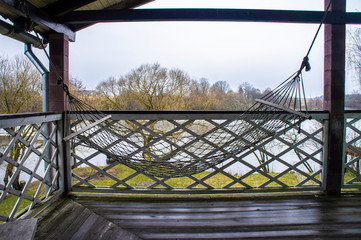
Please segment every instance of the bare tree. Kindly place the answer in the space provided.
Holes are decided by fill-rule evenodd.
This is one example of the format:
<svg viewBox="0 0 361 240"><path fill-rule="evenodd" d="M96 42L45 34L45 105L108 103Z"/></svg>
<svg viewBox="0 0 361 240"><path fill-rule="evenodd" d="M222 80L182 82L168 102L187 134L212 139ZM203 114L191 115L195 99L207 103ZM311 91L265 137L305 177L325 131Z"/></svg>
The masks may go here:
<svg viewBox="0 0 361 240"><path fill-rule="evenodd" d="M73 77L70 77L69 83L70 81L69 91L70 91L72 95L77 96L86 95L88 95L83 92L86 92L86 87L82 81L77 78Z"/></svg>
<svg viewBox="0 0 361 240"><path fill-rule="evenodd" d="M191 94L190 93L189 108L191 110L207 110L214 109L216 104L217 100L212 97L211 94L211 85L207 79L206 78L202 78L198 81L193 81L190 88Z"/></svg>
<svg viewBox="0 0 361 240"><path fill-rule="evenodd" d="M262 95L261 91L253 86L247 82L243 82L239 87L238 92L241 94L244 107L246 109L253 105L255 103L255 99L260 98ZM268 91L270 90L265 90Z"/></svg>
<svg viewBox="0 0 361 240"><path fill-rule="evenodd" d="M119 78L118 80L111 78L101 83L97 87L98 93L104 97L108 105L107 108L111 107L114 109L134 109L135 107L139 110L159 110L182 109L186 109L187 107L186 99L190 92L191 79L186 73L178 69L173 69L169 70L160 66L160 64L156 63L154 64L145 64L133 70L128 74Z"/></svg>
<svg viewBox="0 0 361 240"><path fill-rule="evenodd" d="M272 149L263 145L262 145L262 147L261 145L257 151L253 151L253 153L260 165L264 165L262 167L262 171L265 173L270 173L270 167L268 163L269 159L269 155L266 153Z"/></svg>
<svg viewBox="0 0 361 240"><path fill-rule="evenodd" d="M349 68L353 73L353 77L361 86L361 28L357 28L352 30L348 31L347 52L346 50L347 56L347 61Z"/></svg>
<svg viewBox="0 0 361 240"><path fill-rule="evenodd" d="M72 96L74 96L90 105L96 109L101 109L102 107L103 98L97 94L96 95L96 91L92 90L88 90L86 89L86 85L79 79L75 77L71 77L69 83L69 90Z"/></svg>
<svg viewBox="0 0 361 240"><path fill-rule="evenodd" d="M299 149L311 148L310 147L310 146L314 146L318 144L318 143L312 140L311 142L307 141L297 145L297 148L293 148L293 150L299 160L309 173L313 173L314 171L312 167L308 161L307 157L302 154ZM294 146L304 138L305 137L301 135L299 131L293 128L283 135L282 138L292 145Z"/></svg>
<svg viewBox="0 0 361 240"><path fill-rule="evenodd" d="M186 109L184 99L189 93L189 89L190 79L188 75L179 69L175 69L167 70L156 63L151 65L147 64L139 67L126 76L124 80L127 82L127 91L130 97L143 105L148 110L158 110L181 109Z"/></svg>
<svg viewBox="0 0 361 240"><path fill-rule="evenodd" d="M33 112L41 110L41 97L40 93L41 89L41 76L29 61L24 57L15 57L12 61L4 57L0 57L0 113L5 114L25 112ZM9 156L13 161L18 162L24 155L26 147L20 140L17 140L11 148ZM33 126L29 125L24 128L21 133L21 137L26 141L31 142L35 135L36 131ZM14 166L11 164L7 164L3 183L8 184L9 178L13 176L14 170ZM13 188L21 191L25 183L20 181L20 173L17 175L12 183ZM21 128L17 127L12 129L13 131L17 131Z"/></svg>
<svg viewBox="0 0 361 240"><path fill-rule="evenodd" d="M107 80L102 82L98 85L96 89L98 94L102 96L103 98L102 104L102 108L106 110L112 109L123 110L127 110L129 106L129 99L126 95L125 86L125 82L120 79L117 81L115 78L111 77Z"/></svg>
<svg viewBox="0 0 361 240"><path fill-rule="evenodd" d="M36 112L41 110L41 97L40 93L41 89L41 76L29 61L24 57L16 57L12 60L0 56L0 113L9 113L32 112Z"/></svg>

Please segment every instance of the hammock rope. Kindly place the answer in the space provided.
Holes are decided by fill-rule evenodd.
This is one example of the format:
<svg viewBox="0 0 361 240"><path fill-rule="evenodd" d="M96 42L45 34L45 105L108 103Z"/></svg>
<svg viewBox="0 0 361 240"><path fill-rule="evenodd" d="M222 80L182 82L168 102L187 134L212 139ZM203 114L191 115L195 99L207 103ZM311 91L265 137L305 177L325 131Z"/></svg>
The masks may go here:
<svg viewBox="0 0 361 240"><path fill-rule="evenodd" d="M191 130L181 123L170 121L172 129L164 135L156 129L157 121L149 121L143 124L136 121L118 121L112 120L110 115L100 111L72 95L51 60L44 46L42 46L57 76L58 84L62 86L67 96L69 105L69 113L74 115L73 133L63 139L67 141L72 140L76 144L82 144L88 147L93 148L113 159L144 174L161 178L167 178L187 176L204 171L219 164L273 136L291 125L298 125L306 119L312 119L308 113L302 74L303 70L308 71L312 68L309 63L309 55L311 50L329 11L332 0L329 3L308 51L301 64L300 68L273 90L268 92L237 119L232 121L224 121L216 126L209 124L202 130L202 126L194 126L195 130ZM198 127L199 135L194 134ZM196 123L189 124L191 129ZM36 32L40 43L43 43Z"/></svg>
<svg viewBox="0 0 361 240"><path fill-rule="evenodd" d="M68 113L73 114L77 121L74 125L81 129L74 129L74 134L64 140L74 139L80 143L98 150L111 158L136 170L152 176L165 178L186 176L201 172L215 166L248 149L288 127L293 120L295 125L311 117L306 113L301 112L304 108L306 101L303 94L302 76L301 72L296 72L286 82L264 96L236 120L227 122L214 131L214 126L209 126L200 137L192 135L184 128L173 126L173 134L163 136L150 126L157 122L143 125L127 121L112 121L107 114L99 111L69 93L68 96L70 109Z"/></svg>

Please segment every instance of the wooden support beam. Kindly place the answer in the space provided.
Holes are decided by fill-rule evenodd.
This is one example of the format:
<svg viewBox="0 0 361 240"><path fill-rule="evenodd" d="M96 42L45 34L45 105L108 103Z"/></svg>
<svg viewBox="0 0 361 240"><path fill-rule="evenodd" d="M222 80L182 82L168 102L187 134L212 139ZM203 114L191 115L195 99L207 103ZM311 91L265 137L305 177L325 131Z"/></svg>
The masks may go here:
<svg viewBox="0 0 361 240"><path fill-rule="evenodd" d="M69 84L69 40L66 34L50 33L49 36L50 56L50 60L53 64L50 65L49 84L49 111L54 112L63 112L66 108L66 95L61 85L58 84L58 79L59 77L63 80L65 84Z"/></svg>
<svg viewBox="0 0 361 240"><path fill-rule="evenodd" d="M291 23L308 23L319 24L325 12L321 11L300 11L278 10L261 10L239 9L127 9L107 9L105 10L79 11L74 11L59 18L58 20L66 24L92 24L102 22L134 22L165 21L219 21L242 22L268 22ZM333 12L335 13L329 13L325 21L327 23L346 23L361 24L361 13Z"/></svg>
<svg viewBox="0 0 361 240"><path fill-rule="evenodd" d="M120 2L105 9L103 10L120 9L132 9L140 6L151 2L155 0L124 0ZM72 24L70 25L71 27L74 31L78 31L82 29L86 28L96 23L83 23L81 24Z"/></svg>
<svg viewBox="0 0 361 240"><path fill-rule="evenodd" d="M106 9L130 9L138 7L149 3L155 1L153 0L124 0L116 4L111 6L108 8Z"/></svg>
<svg viewBox="0 0 361 240"><path fill-rule="evenodd" d="M29 18L32 21L38 25L54 31L54 32L61 33L67 35L70 41L75 41L75 32L65 25L56 21L44 12L26 1L21 1L22 5L19 1L13 0L0 0L0 6L15 14L25 18Z"/></svg>
<svg viewBox="0 0 361 240"><path fill-rule="evenodd" d="M58 17L72 11L82 7L96 1L97 0L65 0L61 1L57 1L51 4L47 5L43 8L42 7L42 11L46 12L49 16Z"/></svg>
<svg viewBox="0 0 361 240"><path fill-rule="evenodd" d="M324 155L323 184L323 190L330 195L338 195L341 191L343 172L342 168L344 155L344 109L345 87L345 38L346 28L345 24L339 23L341 24L325 24L325 41L324 45L325 49L324 64L324 110L329 111L329 123L326 134L327 137ZM333 0L330 11L342 13L346 11L346 0ZM325 0L325 5L327 6L330 0Z"/></svg>
<svg viewBox="0 0 361 240"><path fill-rule="evenodd" d="M65 117L66 103L67 99L64 91L62 85L59 85L59 80L68 85L69 83L69 40L66 34L50 33L49 36L50 63L49 82L49 111L54 112L63 112L63 122L59 122L58 129L58 139L60 151L58 151L58 159L62 159L59 162L59 172L60 182L59 186L63 192L68 193L71 189L72 182L71 169L70 144L62 141L65 134L68 135L70 131L69 127L71 122Z"/></svg>

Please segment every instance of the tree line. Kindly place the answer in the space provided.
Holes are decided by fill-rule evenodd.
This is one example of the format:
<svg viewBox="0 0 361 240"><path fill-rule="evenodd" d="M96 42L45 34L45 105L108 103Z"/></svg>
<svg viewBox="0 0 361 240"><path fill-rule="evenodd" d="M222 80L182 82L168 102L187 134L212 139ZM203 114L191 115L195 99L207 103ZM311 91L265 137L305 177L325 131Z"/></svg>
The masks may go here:
<svg viewBox="0 0 361 240"><path fill-rule="evenodd" d="M152 64L145 64L133 70L129 73L116 79L110 78L100 83L97 87L93 97L99 99L97 108L108 110L112 109L123 110L239 110L246 109L254 103L254 99L259 98L263 93L259 90L246 83L241 84L237 92L232 91L229 85L226 81L219 81L212 84L205 78L198 80L191 79L188 74L179 69L168 69L163 67L157 63Z"/></svg>
<svg viewBox="0 0 361 240"><path fill-rule="evenodd" d="M232 90L226 81L218 81L212 84L208 80L204 78L197 80L192 79L187 73L179 69L168 69L157 63L151 64L144 64L117 79L110 77L106 80L99 83L94 91L86 90L86 86L79 80L75 78L70 79L70 90L72 94L85 101L97 109L102 110L246 110L255 103L255 99L259 98L264 94L271 90L269 89L263 90L257 89L247 82L241 83L236 91ZM40 112L42 107L41 76L28 60L24 57L18 56L12 59L0 56L0 113L5 114L27 112ZM322 110L322 99L308 99L309 110Z"/></svg>
<svg viewBox="0 0 361 240"><path fill-rule="evenodd" d="M232 90L227 81L218 81L212 84L208 80L204 78L197 80L191 79L188 74L179 69L168 69L163 67L157 63L151 64L144 64L137 68L132 70L127 74L116 79L111 77L97 85L96 90L91 92L87 91L82 83L76 79L72 79L72 93L83 100L85 100L97 109L108 110L246 110L254 104L256 99L272 90L269 89L261 90L254 87L247 82L241 83L236 91ZM309 110L322 110L322 99L308 99Z"/></svg>
<svg viewBox="0 0 361 240"><path fill-rule="evenodd" d="M89 91L81 81L75 78L70 79L70 90L72 94L85 101L97 109L102 110L246 110L255 103L255 99L270 91L270 89L261 90L254 87L248 82L241 83L236 91L232 90L227 81L218 81L212 84L204 78L198 80L192 79L185 71L178 69L168 69L157 63L144 64L117 79L112 77L99 83L95 90ZM12 59L0 56L0 113L41 112L41 76L26 58L18 56ZM361 48L361 42L358 36L354 36L354 45L350 45L349 52L349 64L356 73L355 77L361 76L361 68L356 63L361 61L356 61L357 47ZM360 109L359 99L361 95L357 94L346 95L346 107ZM323 99L319 98L307 99L308 110L323 110ZM351 63L350 56L354 56Z"/></svg>

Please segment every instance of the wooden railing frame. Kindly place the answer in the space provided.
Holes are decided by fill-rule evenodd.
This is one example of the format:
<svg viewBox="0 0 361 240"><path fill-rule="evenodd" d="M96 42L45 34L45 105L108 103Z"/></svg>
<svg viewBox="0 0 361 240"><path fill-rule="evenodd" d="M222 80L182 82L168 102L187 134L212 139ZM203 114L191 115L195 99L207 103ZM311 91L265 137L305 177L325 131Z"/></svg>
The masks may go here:
<svg viewBox="0 0 361 240"><path fill-rule="evenodd" d="M175 120L216 120L238 119L240 115L245 112L239 111L153 111L149 112L139 111L107 111L104 113L112 115L112 120L162 120L174 121ZM92 178L82 179L76 176L72 176L76 179L80 181L76 186L80 186L83 183L92 189L88 189L81 187L76 187L72 186L72 191L108 192L128 192L118 188L114 187L122 185L130 189L134 188L124 182L140 173L135 174L124 179L116 179L117 184L107 189L101 188L97 188L87 181ZM179 192L198 192L193 190L187 190L198 184L202 185L202 186L212 190L212 192L216 192L221 191L216 189L204 182L204 181L210 177L201 178L200 180L191 176L186 176L192 179L194 183L181 191ZM86 162L90 159L79 159L79 163L75 167L80 165L82 163L86 163L92 168L96 169L97 174L105 175L115 180L114 178L106 172L112 165L103 170ZM154 181L154 186L162 186L166 189L173 189L169 185L164 182L168 179L166 178L160 181L160 180L151 176L145 175ZM328 116L327 112L312 112L311 114L314 119L327 122ZM135 189L133 192L141 192L156 193L160 192L165 193L170 193L175 190L166 191L148 190L144 190ZM314 177L322 172L318 171L310 176L305 176L305 180L302 182L314 180L319 183L319 181ZM321 190L323 187L320 179L320 186L316 188L314 187L299 187L298 190ZM270 181L264 184L266 187L271 181L278 182L282 187L283 185L277 179L286 173L282 173L276 178L268 177ZM224 172L223 168L215 168L214 169L226 175L230 178L233 177L229 174ZM298 164L294 167L289 165L285 162L280 162L289 167L288 170L299 170L297 169L292 169L303 163ZM280 161L280 156L284 153L279 156L271 156L271 162L275 160ZM256 172L261 173L260 166L255 169L251 172ZM74 120L76 115L68 114L69 119ZM246 187L248 186L238 178L236 182L240 183ZM260 191L258 189L251 189L250 192ZM290 189L289 187L288 191L294 191L296 188ZM293 148L290 148L284 152L289 152ZM234 192L233 188L226 191ZM246 188L243 192L249 191ZM140 128L145 128L138 124ZM312 158L312 154L307 156ZM273 191L274 190L268 189L267 190Z"/></svg>
<svg viewBox="0 0 361 240"><path fill-rule="evenodd" d="M342 173L343 179L342 184L342 188L347 189L361 189L361 172L357 172L350 166L353 164L361 161L361 153L355 148L360 146L354 146L361 143L361 129L357 128L359 126L355 126L355 124L359 124L361 126L361 111L347 111L345 115L344 133L344 142L343 146L345 154L344 154L342 162L343 164L343 169ZM355 151L355 153L360 153L356 156L349 162L346 161L346 155L345 148L349 148ZM354 174L353 178L351 180L347 180L347 174ZM358 134L358 136L353 136L349 137L349 132L354 132Z"/></svg>
<svg viewBox="0 0 361 240"><path fill-rule="evenodd" d="M13 221L20 218L31 217L49 204L49 199L60 196L63 192L62 189L57 189L63 181L62 176L63 170L61 166L61 153L59 141L59 133L63 131L59 128L62 124L62 115L51 113L35 113L33 114L14 114L0 115L0 128L9 132L11 137L9 144L1 154L0 159L0 163L6 162L13 165L17 170L13 173L7 186L0 184L1 195L0 200L0 209L2 202L9 193L18 197L16 202L9 216L0 216L0 221ZM26 147L24 156L17 162L13 161L9 156L10 149L17 140L21 141ZM12 184L15 175L22 172L26 172L29 178L21 191L13 189ZM24 128L32 125L36 131L34 139L28 142L21 135ZM25 164L29 155L35 153L38 160L33 168L28 168ZM30 195L26 192L33 180L40 181L34 196ZM24 198L31 201L27 207L23 209L19 208ZM42 161L45 167L43 176L39 175L37 171ZM44 144L43 149L37 149L34 145L38 140L42 140ZM45 197L39 197L41 187L45 187ZM20 127L20 129L13 131L15 127Z"/></svg>
<svg viewBox="0 0 361 240"><path fill-rule="evenodd" d="M45 207L51 202L51 198L56 198L65 193L73 191L78 192L109 193L182 193L186 194L201 193L238 193L241 191L227 187L226 190L209 187L210 190L204 191L191 189L194 184L199 184L208 187L204 181L213 176L216 172L199 180L191 177L195 182L186 189L165 191L161 190L135 189L126 183L128 177L125 179L118 179L116 186L122 185L130 187L127 189L120 189L116 187L90 189L82 187L74 189L73 183L72 168L71 143L63 141L64 136L68 136L70 133L69 125L73 115L69 114L36 113L34 114L22 114L0 115L0 128L7 128L24 125L44 123L51 123L56 124L57 128L56 134L58 147L57 156L52 156L52 158L57 157L58 161L59 175L56 179L58 182L59 190L53 193L47 200L40 203L41 207ZM112 115L114 120L126 120L147 119L160 120L179 119L183 120L206 119L236 119L244 112L238 111L170 111L148 112L110 112L106 112ZM361 141L361 129L352 124L358 123L361 124L361 111L346 111L345 118L345 139L344 148L348 147L352 148L353 145ZM361 172L358 176L354 171L355 176L353 180L346 181L345 175L346 171L352 171L351 165L357 161L361 161L361 156L359 156L346 164L344 157L342 160L344 165L343 170L342 188L347 189L351 188L356 189L361 189ZM312 118L323 122L323 147L322 152L326 151L327 144L328 112L311 112ZM7 219L1 216L0 220L5 221L12 221L19 218L31 217L41 210L38 203L33 202L29 207L35 209L31 211L28 209L12 215ZM320 173L316 172L314 175L306 176L304 181L314 180L315 182L320 181L320 188L306 188L301 186L287 189L287 191L292 192L302 190L321 190L325 188L323 179L318 180L314 177ZM277 189L270 188L265 190L255 189L249 189L240 192L279 192ZM357 136L352 139L347 137L347 131L354 131ZM167 183L157 180L154 184L167 188ZM109 175L106 171L117 163L114 163L104 170L98 169L102 174ZM252 170L249 174L259 172L262 165ZM240 179L235 178L233 183L229 183L230 186L238 181L241 182L245 177ZM227 165L219 167L219 171L223 173ZM324 171L325 167L324 160L322 160L323 168L322 176L326 175ZM276 156L271 156L271 162L280 157ZM307 157L311 158L320 152L315 152ZM275 179L270 178L269 181L278 181L279 176ZM314 135L307 135L307 138L315 138ZM276 139L283 141L279 136L275 136ZM5 191L6 187L2 186L0 190ZM241 157L250 153L245 151ZM236 158L229 163L230 164L238 159ZM294 146L289 147L297 147L298 143ZM295 166L290 166L290 168L295 168ZM309 153L303 153L305 156ZM260 147L258 150L263 151Z"/></svg>

